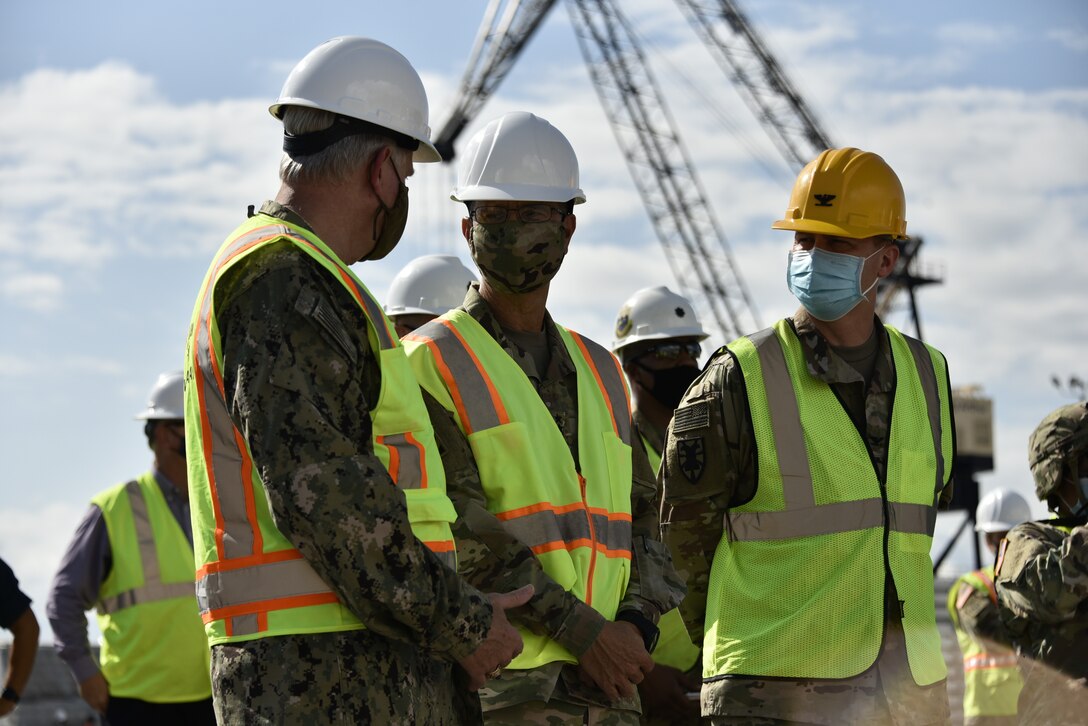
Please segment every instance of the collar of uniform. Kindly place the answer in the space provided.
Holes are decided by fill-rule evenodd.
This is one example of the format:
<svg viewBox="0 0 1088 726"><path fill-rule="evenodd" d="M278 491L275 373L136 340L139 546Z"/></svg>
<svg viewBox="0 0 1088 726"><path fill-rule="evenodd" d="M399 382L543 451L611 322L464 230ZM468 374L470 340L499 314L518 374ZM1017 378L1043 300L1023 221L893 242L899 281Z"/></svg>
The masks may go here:
<svg viewBox="0 0 1088 726"><path fill-rule="evenodd" d="M507 338L501 326L494 316L489 305L479 293L479 283L474 282L469 285L462 308L486 330L496 341L519 365L530 379L543 380L558 380L575 371L574 365L565 346L559 336L554 322L547 311L545 311L544 328L547 338L550 355L549 369L544 376L537 375L535 365L529 357L522 354L519 348Z"/></svg>
<svg viewBox="0 0 1088 726"><path fill-rule="evenodd" d="M313 232L312 229L305 219L287 207L273 200L267 200L260 206L259 213L279 219Z"/></svg>
<svg viewBox="0 0 1088 726"><path fill-rule="evenodd" d="M809 374L829 384L842 383L863 383L861 376L852 366L838 355L822 334L816 329L813 317L802 307L788 320L802 344L802 348ZM876 390L886 392L894 389L894 366L892 360L888 334L878 316L874 315L874 323L878 339L879 351L870 386L870 391Z"/></svg>

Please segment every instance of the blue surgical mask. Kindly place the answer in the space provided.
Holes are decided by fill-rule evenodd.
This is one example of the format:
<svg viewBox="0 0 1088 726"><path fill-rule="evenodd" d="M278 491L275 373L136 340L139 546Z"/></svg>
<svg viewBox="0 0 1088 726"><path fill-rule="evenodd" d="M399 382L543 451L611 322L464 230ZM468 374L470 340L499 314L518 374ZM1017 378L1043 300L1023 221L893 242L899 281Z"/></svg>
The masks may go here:
<svg viewBox="0 0 1088 726"><path fill-rule="evenodd" d="M865 290L860 289L864 262L882 251L883 247L865 258L847 254L835 253L816 248L809 250L791 250L789 254L787 277L787 283L790 290L808 312L819 320L831 322L840 319L865 299L866 294L877 284L877 279Z"/></svg>

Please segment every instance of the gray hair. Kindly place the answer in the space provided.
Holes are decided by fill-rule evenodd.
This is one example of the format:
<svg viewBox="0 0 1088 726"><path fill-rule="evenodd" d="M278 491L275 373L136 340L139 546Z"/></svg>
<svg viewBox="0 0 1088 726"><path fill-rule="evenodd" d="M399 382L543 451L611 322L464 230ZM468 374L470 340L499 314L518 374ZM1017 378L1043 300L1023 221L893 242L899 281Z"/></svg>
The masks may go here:
<svg viewBox="0 0 1088 726"><path fill-rule="evenodd" d="M288 184L295 184L301 181L342 181L360 167L368 163L375 153L384 146L394 144L390 138L377 134L364 133L345 137L317 153L293 158L285 152L281 158L279 172L281 181ZM299 135L318 131L331 127L337 115L327 111L299 106L286 106L283 110L283 122L285 133Z"/></svg>

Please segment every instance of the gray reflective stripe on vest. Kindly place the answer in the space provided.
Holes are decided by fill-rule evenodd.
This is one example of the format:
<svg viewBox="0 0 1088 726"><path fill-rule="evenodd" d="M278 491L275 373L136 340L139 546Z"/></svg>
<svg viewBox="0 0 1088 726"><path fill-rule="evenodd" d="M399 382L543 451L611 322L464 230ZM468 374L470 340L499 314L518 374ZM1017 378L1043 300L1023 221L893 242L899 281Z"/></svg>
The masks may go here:
<svg viewBox="0 0 1088 726"><path fill-rule="evenodd" d="M632 434L631 413L627 394L616 358L605 349L571 330L567 330L574 340L580 343L583 351L587 352L589 356L587 360L596 371L600 379L601 384L610 404L617 434L621 440L632 446Z"/></svg>
<svg viewBox="0 0 1088 726"><path fill-rule="evenodd" d="M195 591L193 582L162 583L155 541L146 501L138 483L134 480L127 483L126 491L134 522L144 582L142 586L100 600L96 605L96 610L103 615L112 613L140 604L183 597L191 597Z"/></svg>
<svg viewBox="0 0 1088 726"><path fill-rule="evenodd" d="M395 483L402 488L415 489L423 488L421 446L417 443L410 442L406 434L390 434L378 437L378 441L392 450L396 450L399 462L397 467Z"/></svg>
<svg viewBox="0 0 1088 726"><path fill-rule="evenodd" d="M455 407L464 412L463 421L466 435L498 426L503 423L491 395L492 388L484 371L477 366L467 348L449 322L437 320L426 324L409 337L434 347L440 369L444 367L453 380L446 380L450 396L454 398Z"/></svg>
<svg viewBox="0 0 1088 726"><path fill-rule="evenodd" d="M782 347L773 328L768 328L748 337L755 347L760 360L775 444L775 452L781 474L785 506L783 510L759 512L726 511L726 525L737 541L764 541L845 532L884 526L884 502L880 497L821 505L815 505L813 483L793 384ZM888 501L888 528L903 533L932 535L936 519L935 498L934 506ZM938 464L938 481L944 481L941 450L940 406L931 362L927 367L918 366L926 401ZM911 350L918 365L919 353L913 345ZM928 362L928 353L923 344L921 351Z"/></svg>
<svg viewBox="0 0 1088 726"><path fill-rule="evenodd" d="M290 597L321 594L333 592L304 559L293 559L279 562L269 562L221 572L209 572L196 583L196 596L201 614L224 608Z"/></svg>
<svg viewBox="0 0 1088 726"><path fill-rule="evenodd" d="M503 520L504 529L528 547L535 548L551 549L550 545L561 542L568 543L594 539L608 550L619 550L629 553L631 549L631 521L624 519L609 519L606 515L594 513L590 515L593 521L592 532L584 509L580 507L563 513L557 513L547 510Z"/></svg>
<svg viewBox="0 0 1088 726"><path fill-rule="evenodd" d="M940 492L944 487L944 470L945 465L942 448L942 422L941 407L938 389L938 383L929 351L921 341L903 336L912 354L925 398L930 427L933 432L936 462L935 503Z"/></svg>

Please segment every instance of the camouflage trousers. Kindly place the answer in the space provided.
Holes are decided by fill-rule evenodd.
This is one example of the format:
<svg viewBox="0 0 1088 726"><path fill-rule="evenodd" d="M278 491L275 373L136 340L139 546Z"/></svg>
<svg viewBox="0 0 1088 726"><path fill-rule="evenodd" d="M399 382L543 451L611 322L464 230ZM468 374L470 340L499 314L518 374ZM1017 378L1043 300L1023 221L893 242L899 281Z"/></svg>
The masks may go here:
<svg viewBox="0 0 1088 726"><path fill-rule="evenodd" d="M275 724L316 726L326 724L422 724L444 726L480 723L479 699L467 690L461 669L427 656L411 644L385 638L365 629L344 632L270 637L237 644L216 645L211 648L212 689L217 720L221 724Z"/></svg>
<svg viewBox="0 0 1088 726"><path fill-rule="evenodd" d="M553 700L548 702L531 701L486 712L485 723L491 726L637 726L640 722L637 712L593 706L572 704Z"/></svg>

